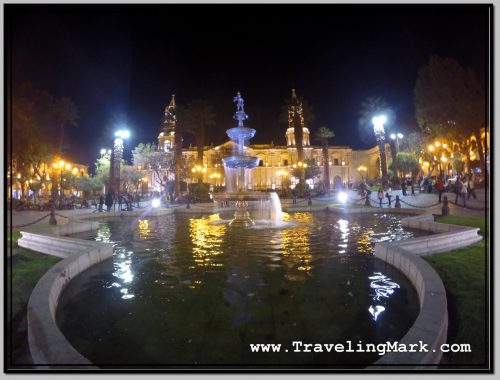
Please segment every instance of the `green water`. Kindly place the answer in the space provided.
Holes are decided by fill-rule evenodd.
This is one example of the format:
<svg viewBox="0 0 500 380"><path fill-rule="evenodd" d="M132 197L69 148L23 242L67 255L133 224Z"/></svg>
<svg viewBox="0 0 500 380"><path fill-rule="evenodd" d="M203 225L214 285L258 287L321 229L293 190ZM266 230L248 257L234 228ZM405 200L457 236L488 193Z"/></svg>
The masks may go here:
<svg viewBox="0 0 500 380"><path fill-rule="evenodd" d="M97 235L81 234L77 237L115 242L115 257L91 268L74 279L63 293L57 312L58 324L70 342L89 360L103 367L137 366L174 368L179 367L251 367L276 366L282 368L293 368L297 366L365 366L379 358L377 353L337 353L293 352L292 341L308 343L344 343L349 340L353 342L376 343L400 339L412 325L418 313L418 298L408 280L391 266L373 257L374 242L404 239L423 233L401 227L398 215L382 215L340 216L326 212L285 214L285 226L274 228L263 225L248 229L233 229L219 216L168 215L163 217L110 219L102 223ZM249 344L270 343L282 345L279 353L254 353ZM375 320L374 311L384 309Z"/></svg>

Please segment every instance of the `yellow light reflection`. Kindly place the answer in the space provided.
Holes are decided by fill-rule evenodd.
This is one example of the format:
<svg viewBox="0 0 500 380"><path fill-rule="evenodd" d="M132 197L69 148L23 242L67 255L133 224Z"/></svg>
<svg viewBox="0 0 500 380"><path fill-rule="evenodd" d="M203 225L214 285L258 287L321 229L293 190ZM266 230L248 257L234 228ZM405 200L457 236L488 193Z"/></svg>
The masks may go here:
<svg viewBox="0 0 500 380"><path fill-rule="evenodd" d="M291 229L284 229L280 231L281 245L281 250L283 257L283 263L290 268L297 266L297 270L301 272L308 272L313 268L310 264L312 257L310 250L310 239L309 237L312 231L312 215L308 213L295 213L291 215L283 212L283 220L288 221L294 221L298 222L296 227ZM291 281L301 281L305 280L305 276L298 276L293 273L293 271L289 271L286 275L287 279Z"/></svg>
<svg viewBox="0 0 500 380"><path fill-rule="evenodd" d="M367 227L360 230L361 232L357 240L356 249L355 247L356 252L370 254L372 253L373 246L372 245L372 240L371 236L374 232L372 228ZM354 227L359 227L358 223L354 222L353 228Z"/></svg>
<svg viewBox="0 0 500 380"><path fill-rule="evenodd" d="M222 249L223 238L226 231L226 225L213 223L221 219L218 214L213 214L207 217L190 219L189 226L190 237L193 244L193 256L196 266L203 267L220 267L224 264L216 262L215 257L223 252Z"/></svg>
<svg viewBox="0 0 500 380"><path fill-rule="evenodd" d="M344 219L340 219L337 221L338 229L340 230L341 234L341 238L343 243L347 243L348 242L349 230L349 221ZM347 248L347 244L339 244L339 247L346 248Z"/></svg>
<svg viewBox="0 0 500 380"><path fill-rule="evenodd" d="M145 219L144 220L140 220L138 221L138 225L139 235L141 239L145 239L149 237L150 233L149 222L149 220Z"/></svg>

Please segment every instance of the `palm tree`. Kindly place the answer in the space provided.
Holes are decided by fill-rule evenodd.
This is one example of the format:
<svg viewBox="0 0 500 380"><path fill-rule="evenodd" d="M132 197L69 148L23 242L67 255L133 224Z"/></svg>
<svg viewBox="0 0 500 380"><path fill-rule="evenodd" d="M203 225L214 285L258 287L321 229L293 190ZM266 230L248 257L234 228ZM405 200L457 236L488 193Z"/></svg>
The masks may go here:
<svg viewBox="0 0 500 380"><path fill-rule="evenodd" d="M203 154L207 129L209 127L215 126L215 115L213 107L205 99L196 99L191 102L187 108L185 118L186 118L185 123L186 131L194 135L197 147L197 164L203 167ZM199 182L202 182L202 177L200 174Z"/></svg>
<svg viewBox="0 0 500 380"><path fill-rule="evenodd" d="M63 153L64 146L64 134L66 126L76 126L78 118L78 110L76 106L72 100L66 97L61 97L63 98L56 99L54 103L54 112L58 130L58 144L57 144L60 155Z"/></svg>
<svg viewBox="0 0 500 380"><path fill-rule="evenodd" d="M382 114L386 116L387 124L391 124L393 122L394 116L392 109L387 104L383 98L379 97L369 97L361 104L359 124L361 126L372 128L372 118ZM382 176L382 181L385 186L387 178L387 168L385 148L385 130L380 131L374 131L377 142L379 144Z"/></svg>
<svg viewBox="0 0 500 380"><path fill-rule="evenodd" d="M181 183L182 159L182 145L183 139L182 135L185 131L185 120L187 117L187 112L185 107L177 106L176 111L177 121L175 126L174 143L174 154L175 176L175 194L176 198L180 198L181 190L180 181Z"/></svg>
<svg viewBox="0 0 500 380"><path fill-rule="evenodd" d="M328 193L330 189L329 161L328 152L328 140L335 137L335 135L333 131L324 126L322 126L317 132L315 136L318 141L319 139L322 143L322 150L324 166L324 176L325 188Z"/></svg>
<svg viewBox="0 0 500 380"><path fill-rule="evenodd" d="M303 128L308 128L312 123L315 116L307 100L301 97L297 97L294 89L292 89L292 94L291 98L285 100L280 116L280 121L288 124L288 127L294 129L295 146L297 150L297 157L299 162L304 162L303 133ZM302 175L301 177L301 183L302 181Z"/></svg>

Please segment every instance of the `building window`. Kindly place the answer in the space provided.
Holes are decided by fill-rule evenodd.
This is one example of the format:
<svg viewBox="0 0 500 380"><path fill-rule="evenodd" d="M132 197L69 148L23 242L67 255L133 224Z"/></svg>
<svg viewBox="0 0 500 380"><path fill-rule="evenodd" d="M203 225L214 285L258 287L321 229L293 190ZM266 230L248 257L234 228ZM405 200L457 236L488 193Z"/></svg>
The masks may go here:
<svg viewBox="0 0 500 380"><path fill-rule="evenodd" d="M334 165L337 166L339 165L339 160L338 159L334 159Z"/></svg>
<svg viewBox="0 0 500 380"><path fill-rule="evenodd" d="M171 144L170 140L166 140L165 142L164 140L164 151L166 151L170 150L171 146Z"/></svg>
<svg viewBox="0 0 500 380"><path fill-rule="evenodd" d="M264 165L264 161L261 159L260 158L259 165L261 167L265 166Z"/></svg>
<svg viewBox="0 0 500 380"><path fill-rule="evenodd" d="M283 162L283 166L288 166L288 161L286 158Z"/></svg>

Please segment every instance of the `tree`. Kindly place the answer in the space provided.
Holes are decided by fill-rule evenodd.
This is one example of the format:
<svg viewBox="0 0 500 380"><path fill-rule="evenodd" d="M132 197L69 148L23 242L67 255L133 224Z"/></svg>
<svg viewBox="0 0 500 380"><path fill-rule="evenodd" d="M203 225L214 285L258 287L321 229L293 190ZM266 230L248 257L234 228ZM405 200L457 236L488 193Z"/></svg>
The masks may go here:
<svg viewBox="0 0 500 380"><path fill-rule="evenodd" d="M398 162L398 167L402 172L404 176L410 172L413 176L417 175L420 170L419 162L415 155L411 153L405 152L398 152L396 158Z"/></svg>
<svg viewBox="0 0 500 380"><path fill-rule="evenodd" d="M311 179L320 175L321 174L321 170L314 159L307 159L303 162L306 164L306 168L302 169L298 166L292 169L292 175L295 177L300 178L302 171L304 172L304 179Z"/></svg>
<svg viewBox="0 0 500 380"><path fill-rule="evenodd" d="M137 192L139 189L140 183L142 179L142 174L138 171L136 166L124 165L121 168L121 180L124 185L126 192L131 192L133 188Z"/></svg>
<svg viewBox="0 0 500 380"><path fill-rule="evenodd" d="M418 158L422 150L426 149L427 143L427 138L423 133L415 132L408 133L399 143L400 145L400 150L406 152L411 153Z"/></svg>
<svg viewBox="0 0 500 380"><path fill-rule="evenodd" d="M386 125L391 125L394 121L395 118L394 113L382 97L368 97L363 103L362 101L360 112L359 110L360 117L358 121L359 125L363 127L373 128L372 122L373 118L380 115L384 115L386 118ZM385 129L380 131L374 131L377 142L379 146L380 153L382 180L385 185L387 178L387 168L385 148Z"/></svg>
<svg viewBox="0 0 500 380"><path fill-rule="evenodd" d="M303 144L303 128L309 128L314 120L315 116L308 102L302 97L297 97L295 91L293 89L291 98L285 100L280 116L280 121L287 124L289 128L294 128L294 134L295 144L297 151L298 162L304 162Z"/></svg>
<svg viewBox="0 0 500 380"><path fill-rule="evenodd" d="M110 165L110 156L106 154L98 158L95 163L95 177L99 179L99 180L103 185L109 183Z"/></svg>
<svg viewBox="0 0 500 380"><path fill-rule="evenodd" d="M324 167L324 176L325 190L328 192L330 189L329 161L328 150L328 140L335 137L335 133L323 125L316 133L316 139L320 140L322 144L323 163Z"/></svg>
<svg viewBox="0 0 500 380"><path fill-rule="evenodd" d="M96 177L86 176L81 176L76 178L75 177L74 185L76 189L82 192L85 199L89 199L91 192L94 196L97 191L102 190L103 184L100 178Z"/></svg>
<svg viewBox="0 0 500 380"><path fill-rule="evenodd" d="M135 166L140 166L145 169L149 169L153 171L154 175L152 177L156 184L158 184L163 191L168 180L168 172L175 170L174 159L174 152L165 152L157 150L155 144L148 143L146 144L140 143L133 151L133 162Z"/></svg>
<svg viewBox="0 0 500 380"><path fill-rule="evenodd" d="M8 144L6 150L15 163L14 171L21 175L21 189L24 194L25 182L30 180L38 185L47 184L47 168L55 154L61 152L58 142L58 126L67 116L64 111L64 107L69 107L68 103L72 105L72 109L76 112L76 106L67 98L57 99L46 92L36 88L31 83L24 83L13 87L11 104L12 116L12 128L7 130L12 133L12 145ZM57 177L52 178L53 192L57 189Z"/></svg>
<svg viewBox="0 0 500 380"><path fill-rule="evenodd" d="M66 97L62 97L58 99L54 99L52 103L52 109L54 121L59 130L59 134L58 143L57 149L61 155L64 153L64 142L65 128L68 126L76 126L78 118L78 110L76 106L71 99Z"/></svg>
<svg viewBox="0 0 500 380"><path fill-rule="evenodd" d="M181 186L181 182L187 177L186 172L186 161L182 155L182 151L183 133L185 133L185 121L188 119L187 110L186 108L181 106L177 106L175 112L176 110L176 120L174 139L174 153L175 187L175 197L179 199L182 191Z"/></svg>
<svg viewBox="0 0 500 380"><path fill-rule="evenodd" d="M197 164L203 167L203 157L207 128L215 126L215 115L213 107L205 99L194 99L188 106L182 114L183 119L184 131L188 132L194 135L197 147ZM202 177L200 175L199 182L202 182Z"/></svg>
<svg viewBox="0 0 500 380"><path fill-rule="evenodd" d="M468 141L471 135L475 136L478 143L478 154L484 168L486 154L481 137L481 129L486 126L485 109L485 90L476 78L474 72L461 66L455 59L431 56L428 64L419 70L414 92L416 117L418 123L421 129L434 137L443 137L460 141ZM462 151L467 157L468 164L470 162L470 147L465 144Z"/></svg>

